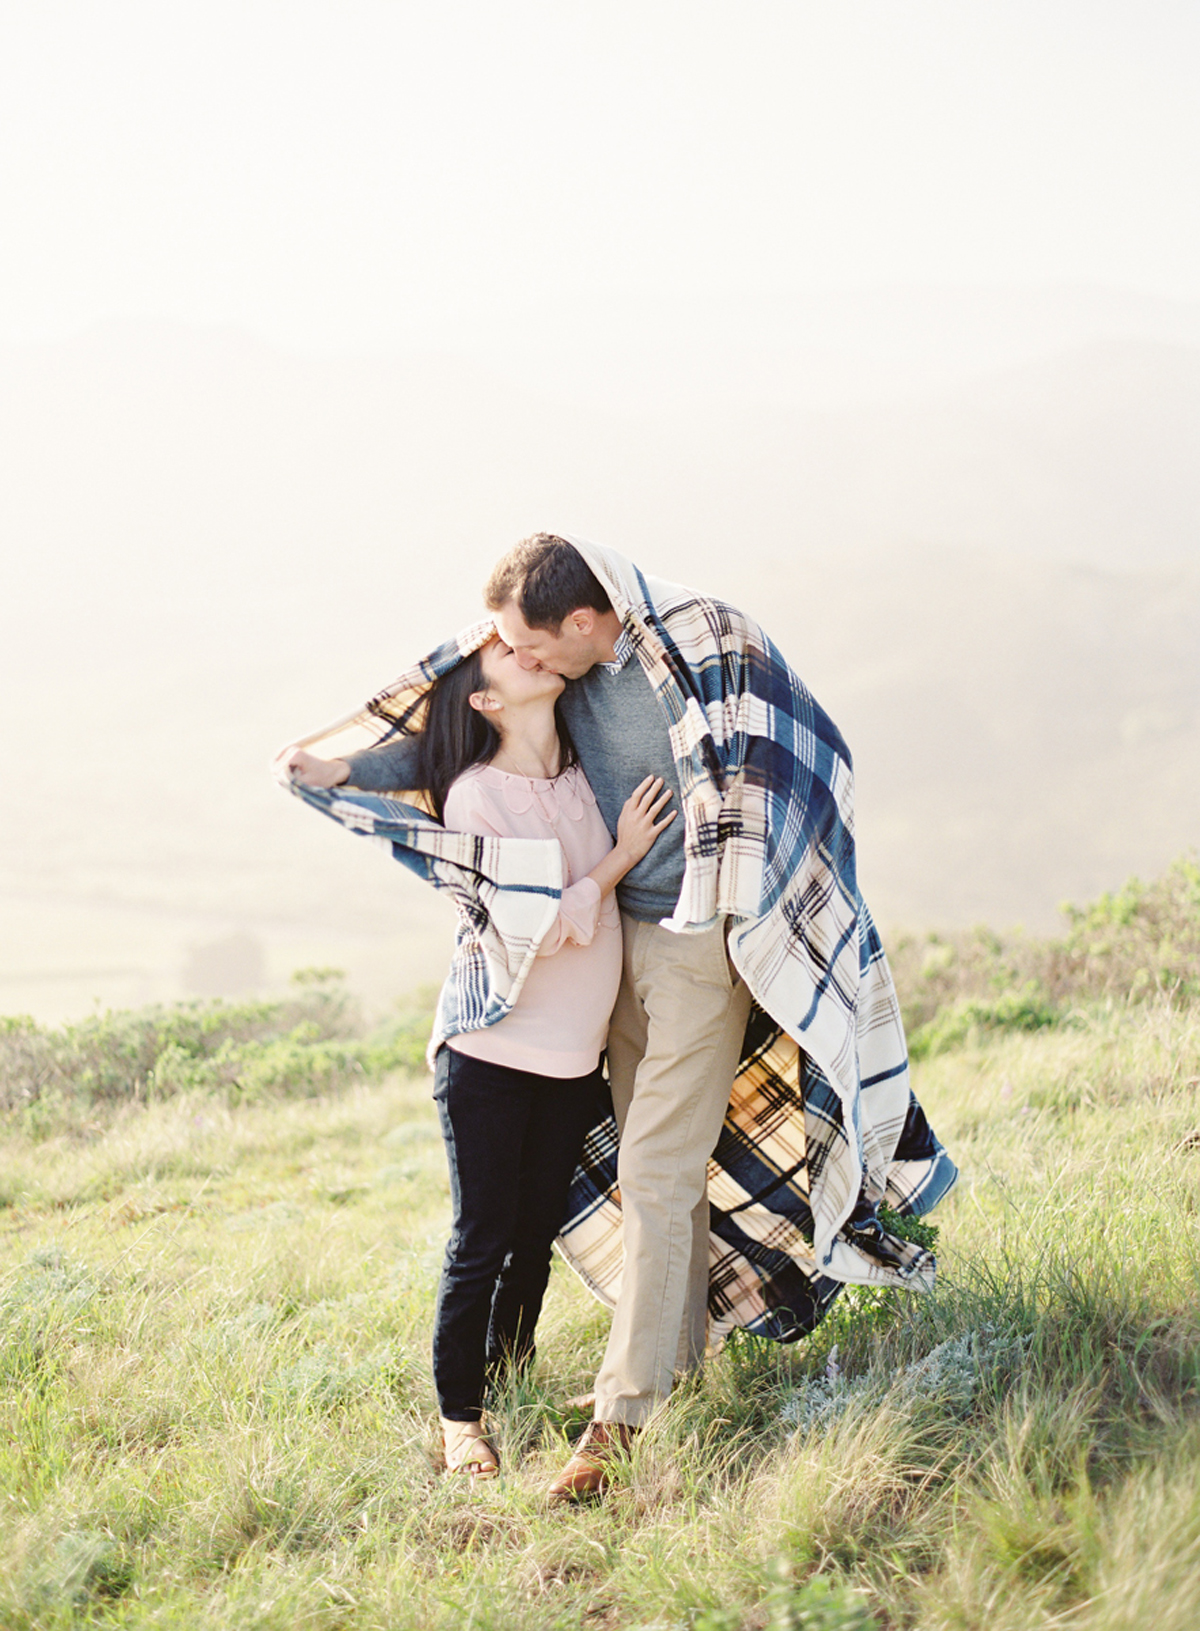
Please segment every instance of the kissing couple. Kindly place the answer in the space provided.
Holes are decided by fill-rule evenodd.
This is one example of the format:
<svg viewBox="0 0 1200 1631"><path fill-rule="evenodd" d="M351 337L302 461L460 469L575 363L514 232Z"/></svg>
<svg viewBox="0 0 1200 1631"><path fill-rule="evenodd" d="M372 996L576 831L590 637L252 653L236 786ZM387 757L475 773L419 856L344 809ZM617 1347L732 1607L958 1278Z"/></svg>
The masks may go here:
<svg viewBox="0 0 1200 1631"><path fill-rule="evenodd" d="M428 1057L449 1164L453 1220L437 1297L432 1357L447 1468L481 1480L500 1471L485 1413L489 1394L511 1368L529 1366L554 1244L614 1314L586 1431L547 1492L560 1502L600 1495L650 1414L735 1326L789 1342L814 1329L846 1282L928 1289L935 1273L931 1253L885 1229L879 1210L919 1216L938 1204L958 1175L911 1091L900 1010L882 944L857 887L851 755L840 733L763 631L733 606L647 575L620 554L576 538L542 532L516 545L494 568L483 593L489 616L430 654L354 714L284 750L275 769L289 790L351 831L369 837L454 900L458 923L454 957L438 1003Z"/></svg>

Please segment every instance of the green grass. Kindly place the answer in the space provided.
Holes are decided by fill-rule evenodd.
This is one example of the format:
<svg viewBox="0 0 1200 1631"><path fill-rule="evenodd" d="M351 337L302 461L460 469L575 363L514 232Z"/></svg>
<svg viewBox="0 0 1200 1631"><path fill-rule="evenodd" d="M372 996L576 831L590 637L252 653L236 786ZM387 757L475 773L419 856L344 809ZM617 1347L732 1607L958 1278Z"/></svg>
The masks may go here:
<svg viewBox="0 0 1200 1631"><path fill-rule="evenodd" d="M608 1316L556 1265L532 1377L513 1387L496 1412L505 1476L475 1493L441 1474L427 1356L432 1303L449 1202L428 1081L392 1071L346 1016L282 1013L206 1009L109 1019L123 1078L94 1035L23 1031L9 1054L0 1213L0 1626L195 1628L689 1628L693 1631L883 1631L890 1627L1192 1631L1200 1615L1200 1006L1188 990L1151 984L1132 1002L1081 981L1080 996L1040 987L1056 1014L1038 1025L951 1022L915 1066L917 1092L964 1171L959 1189L938 1212L940 1287L929 1297L851 1293L811 1339L792 1348L734 1339L651 1425L607 1504L579 1511L550 1509L541 1493L577 1428L562 1402L591 1384ZM145 1087L168 1046L201 1060L289 1037L289 1047L349 1046L355 1064L326 1086L306 1068L246 1091L202 1072L155 1093ZM15 1088L33 1037L59 1071L42 1103ZM961 984L925 1022L982 996ZM395 1022L413 1047L421 1022L410 1013ZM1144 935L1138 914L1105 933Z"/></svg>

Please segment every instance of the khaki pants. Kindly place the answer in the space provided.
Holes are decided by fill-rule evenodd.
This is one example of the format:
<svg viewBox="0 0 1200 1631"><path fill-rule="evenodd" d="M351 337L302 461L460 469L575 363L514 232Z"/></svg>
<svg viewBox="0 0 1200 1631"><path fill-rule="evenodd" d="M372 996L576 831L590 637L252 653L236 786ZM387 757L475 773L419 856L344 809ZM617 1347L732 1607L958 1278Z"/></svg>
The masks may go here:
<svg viewBox="0 0 1200 1631"><path fill-rule="evenodd" d="M691 1370L702 1361L706 1340L709 1227L706 1172L727 1108L750 1007L750 993L727 959L725 923L701 934L681 935L623 915L624 958L621 984L609 1031L608 1060L620 1140L618 1171L623 1217L624 1269L608 1345L596 1384L595 1419L639 1425L669 1393L675 1371Z"/></svg>

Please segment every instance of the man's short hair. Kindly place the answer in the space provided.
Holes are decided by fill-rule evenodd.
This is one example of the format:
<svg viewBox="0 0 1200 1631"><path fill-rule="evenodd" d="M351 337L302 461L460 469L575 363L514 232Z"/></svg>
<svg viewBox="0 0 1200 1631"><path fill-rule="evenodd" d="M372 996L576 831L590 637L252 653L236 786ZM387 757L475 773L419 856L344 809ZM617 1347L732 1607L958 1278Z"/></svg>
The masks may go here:
<svg viewBox="0 0 1200 1631"><path fill-rule="evenodd" d="M529 628L558 634L565 619L575 610L586 606L602 613L612 609L608 595L577 549L566 540L548 533L538 533L519 542L495 567L484 589L485 605L496 612L512 600Z"/></svg>

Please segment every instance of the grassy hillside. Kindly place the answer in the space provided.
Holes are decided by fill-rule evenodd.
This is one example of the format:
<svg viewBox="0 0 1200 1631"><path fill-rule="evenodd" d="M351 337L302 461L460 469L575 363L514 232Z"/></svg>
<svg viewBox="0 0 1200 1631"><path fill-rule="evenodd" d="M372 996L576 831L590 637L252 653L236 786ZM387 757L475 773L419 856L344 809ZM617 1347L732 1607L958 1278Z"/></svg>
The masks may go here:
<svg viewBox="0 0 1200 1631"><path fill-rule="evenodd" d="M146 1010L52 1031L11 1020L0 1037L4 1154L0 1200L0 1626L209 1628L632 1627L710 1631L863 1631L893 1627L1190 1631L1200 1619L1200 870L1186 863L1078 913L1057 943L976 935L898 946L896 963L913 1035L917 1092L964 1170L960 1187L939 1212L940 1288L929 1297L850 1293L815 1336L791 1349L734 1340L641 1438L618 1491L599 1509L552 1511L539 1494L576 1426L562 1402L591 1382L608 1320L565 1270L556 1267L534 1376L497 1413L507 1476L476 1494L439 1473L426 1346L447 1208L444 1161L420 1060L421 1003L365 1038L333 980L310 977L287 1003Z"/></svg>

